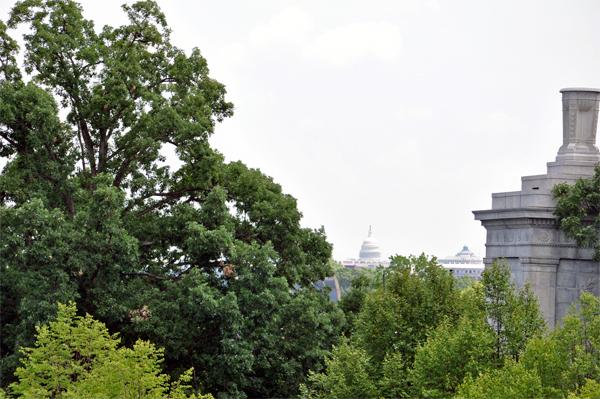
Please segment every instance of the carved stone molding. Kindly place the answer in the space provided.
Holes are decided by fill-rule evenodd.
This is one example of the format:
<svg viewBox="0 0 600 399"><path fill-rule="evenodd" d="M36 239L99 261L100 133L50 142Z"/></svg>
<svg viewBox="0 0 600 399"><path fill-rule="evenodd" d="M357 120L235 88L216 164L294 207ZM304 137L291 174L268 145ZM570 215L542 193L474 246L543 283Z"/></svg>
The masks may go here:
<svg viewBox="0 0 600 399"><path fill-rule="evenodd" d="M552 243L562 243L567 244L571 243L576 244L572 238L566 236L564 232L558 229L524 228L526 229L505 229L487 230L486 241L487 244L503 245L529 245L533 243L549 244Z"/></svg>
<svg viewBox="0 0 600 399"><path fill-rule="evenodd" d="M531 244L532 247L548 247L567 248L577 248L577 246L575 245L570 245L552 244Z"/></svg>
<svg viewBox="0 0 600 399"><path fill-rule="evenodd" d="M556 219L538 219L530 218L529 220L529 224L536 226L540 225L547 226L558 226Z"/></svg>

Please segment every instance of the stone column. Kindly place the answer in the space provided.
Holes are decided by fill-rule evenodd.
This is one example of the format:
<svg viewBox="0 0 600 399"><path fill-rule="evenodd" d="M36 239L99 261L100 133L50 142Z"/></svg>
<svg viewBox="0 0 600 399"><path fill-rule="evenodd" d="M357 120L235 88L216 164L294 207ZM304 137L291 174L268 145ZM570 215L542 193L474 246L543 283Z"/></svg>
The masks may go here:
<svg viewBox="0 0 600 399"><path fill-rule="evenodd" d="M557 271L559 263L559 259L538 258L520 258L523 277L525 281L529 281L532 290L538 298L540 309L545 316L549 327L552 328L555 326L556 314L556 291Z"/></svg>

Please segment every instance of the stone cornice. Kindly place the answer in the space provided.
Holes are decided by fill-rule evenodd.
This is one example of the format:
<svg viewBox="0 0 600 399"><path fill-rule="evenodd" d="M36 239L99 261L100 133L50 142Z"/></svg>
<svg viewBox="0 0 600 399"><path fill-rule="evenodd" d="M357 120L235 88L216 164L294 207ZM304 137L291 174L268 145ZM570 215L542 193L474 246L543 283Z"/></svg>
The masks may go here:
<svg viewBox="0 0 600 399"><path fill-rule="evenodd" d="M508 219L521 219L525 218L540 219L557 219L553 214L553 208L510 208L508 209L484 210L472 211L475 216L475 220L485 221L485 220Z"/></svg>

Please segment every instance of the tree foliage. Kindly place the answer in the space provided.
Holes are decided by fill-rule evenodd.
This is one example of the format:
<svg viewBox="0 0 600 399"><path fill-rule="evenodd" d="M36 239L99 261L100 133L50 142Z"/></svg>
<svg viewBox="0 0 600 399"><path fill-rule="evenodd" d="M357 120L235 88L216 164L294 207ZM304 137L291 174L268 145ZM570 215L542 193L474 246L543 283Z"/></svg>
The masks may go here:
<svg viewBox="0 0 600 399"><path fill-rule="evenodd" d="M536 370L548 394L567 396L569 392L579 394L582 387L586 386L586 381L592 381L591 385L600 383L600 299L588 293L583 292L578 302L578 311L574 305L562 320L562 324L546 336L535 339L528 345L523 357L523 363L530 369Z"/></svg>
<svg viewBox="0 0 600 399"><path fill-rule="evenodd" d="M334 347L331 354L326 360L326 373L311 373L309 379L314 388L310 390L303 386L302 390L302 396L310 398L335 398L339 399L350 398L372 398L377 396L378 391L375 383L370 376L371 374L372 363L370 358L366 352L360 348L349 345L347 341L343 341L341 345Z"/></svg>
<svg viewBox="0 0 600 399"><path fill-rule="evenodd" d="M348 295L354 286L353 281L356 279L363 279L363 287L366 282L375 280L378 273L382 272L379 270L367 268L352 269L344 267L339 263L334 261L333 268L340 287L341 297Z"/></svg>
<svg viewBox="0 0 600 399"><path fill-rule="evenodd" d="M338 303L339 308L344 312L346 321L344 332L346 336L350 337L356 323L356 320L361 311L368 293L374 289L375 285L375 279L371 269L363 271L361 269L360 273L355 273L356 276L351 279L350 288ZM360 270L349 270L352 272L356 272Z"/></svg>
<svg viewBox="0 0 600 399"><path fill-rule="evenodd" d="M426 340L428 333L447 317L455 320L458 316L457 308L459 295L454 288L452 275L436 262L434 258L429 258L423 254L419 256L393 256L386 279L386 291L379 289L367 295L363 308L358 318L354 335L357 341L367 352L378 365L382 363L388 351L398 351L408 363L412 363L417 346Z"/></svg>
<svg viewBox="0 0 600 399"><path fill-rule="evenodd" d="M477 282L470 277L468 276L463 276L461 277L455 277L455 287L460 291L461 291L469 287L470 287L476 283Z"/></svg>
<svg viewBox="0 0 600 399"><path fill-rule="evenodd" d="M566 236L576 240L578 246L585 248L592 248L594 251L593 261L600 261L600 243L599 239L600 225L600 165L595 165L595 176L585 179L579 179L572 185L565 183L558 184L553 187L553 192L554 198L557 202L554 212L561 229L564 231Z"/></svg>
<svg viewBox="0 0 600 399"><path fill-rule="evenodd" d="M421 397L451 397L458 393L457 389L465 379L486 375L494 381L502 381L503 373L492 377L487 371L505 367L508 358L517 361L524 351L527 344L533 337L543 334L545 330L545 322L539 308L537 300L527 285L519 290L510 279L510 270L504 261L496 261L483 272L481 283L473 286L461 292L460 309L461 316L456 324L448 320L439 326L431 334L423 345L419 346L411 372L411 379L414 386L413 391ZM482 393L470 392L466 395L486 395L487 391L483 389ZM528 382L530 377L527 373L523 378ZM513 394L508 391L499 396Z"/></svg>
<svg viewBox="0 0 600 399"><path fill-rule="evenodd" d="M528 282L521 288L516 288L515 283L511 281L510 268L505 261L499 260L490 267L486 268L482 274L482 284L484 288L486 315L494 331L495 342L494 347L494 358L502 365L506 356L518 360L528 341L537 334L542 334L546 328L546 323L540 310L537 299L531 290Z"/></svg>
<svg viewBox="0 0 600 399"><path fill-rule="evenodd" d="M423 256L393 257L392 265L387 272L385 293L380 281L372 282L374 289L366 292L349 340L330 354L324 371L310 374L310 383L302 390L305 397L326 398L360 393L365 397L413 397L446 398L463 395L502 397L516 397L550 391L541 389L543 379L537 370L526 365L521 358L528 344L545 333L545 322L539 309L537 300L527 285L517 289L510 279L510 270L505 262L499 261L487 267L481 282L461 291L454 286L455 278L432 258ZM516 372L515 385L507 387L505 383ZM493 387L500 387L492 394Z"/></svg>
<svg viewBox="0 0 600 399"><path fill-rule="evenodd" d="M409 369L412 364L419 345L425 341L429 333L446 320L455 320L458 316L459 293L453 287L454 277L433 259L423 256L393 257L390 267L386 272L386 289L384 293L381 279L369 282L373 290L366 290L359 279L352 281L355 286L343 301L348 301L355 292L356 296L354 303L360 304L357 308L358 315L351 330L351 338L342 346L336 348L327 361L325 371L311 374L310 383L302 393L308 397L357 397L403 397L410 394ZM342 306L351 302L342 302Z"/></svg>
<svg viewBox="0 0 600 399"><path fill-rule="evenodd" d="M413 391L418 392L421 397L435 398L450 397L454 396L457 388L468 374L477 376L486 372L493 364L494 333L480 307L479 311L471 312L465 312L455 324L449 318L439 325L431 334L423 345L418 348L410 374L410 379L413 385ZM483 299L482 291L479 286L467 290L480 291L471 293ZM461 295L461 301L466 301L473 311L474 304L469 301L468 295Z"/></svg>
<svg viewBox="0 0 600 399"><path fill-rule="evenodd" d="M500 369L493 369L474 380L469 373L464 383L458 389L456 398L475 399L535 399L543 396L542 384L539 377L534 370L529 370L522 364L515 361L510 358L506 358L504 366Z"/></svg>
<svg viewBox="0 0 600 399"><path fill-rule="evenodd" d="M486 374L468 376L458 390L458 397L488 398L502 398L506 397L523 398L536 398L540 397L555 398L597 398L600 382L600 299L584 291L578 302L578 310L574 305L564 319L563 323L547 334L538 334L528 341L518 361L509 356L505 357L505 363L502 368L492 368Z"/></svg>
<svg viewBox="0 0 600 399"><path fill-rule="evenodd" d="M169 389L169 398L187 398L183 390L189 387L185 383L191 379L190 372L184 373L178 381L170 385L168 376L159 372L163 356L162 350L156 349L150 342L138 340L131 349L125 347L117 348L120 342L116 334L111 335L103 324L93 319L89 314L84 317L76 316L76 306L72 303L68 305L60 305L56 321L37 328L36 344L34 348L22 348L21 351L25 356L23 360L23 367L19 367L15 374L20 379L9 387L12 392L24 398L49 398L59 397L70 398L91 397L120 398L153 398L166 397ZM211 395L201 397L209 399Z"/></svg>
<svg viewBox="0 0 600 399"><path fill-rule="evenodd" d="M197 48L187 53L172 44L165 16L153 0L122 6L130 22L122 26L98 28L84 16L81 6L72 0L22 0L13 7L7 26L0 22L0 155L8 161L0 177L0 194L2 337L1 372L6 385L19 363L19 346L33 346L35 328L55 319L59 302L75 301L79 315L87 312L103 322L130 347L140 338L166 349L163 367L175 377L191 367L194 371L193 387L228 396L294 395L310 369L321 369L325 353L339 340L344 315L311 285L333 273L328 263L332 251L323 229L302 229L295 199L284 192L271 178L238 162L226 163L223 156L208 145L216 123L233 115L233 105L225 99L225 86L210 77L207 63ZM24 37L24 78L17 62L19 47L7 29L24 25L31 28ZM173 151L183 166L174 169L165 163L164 152Z"/></svg>

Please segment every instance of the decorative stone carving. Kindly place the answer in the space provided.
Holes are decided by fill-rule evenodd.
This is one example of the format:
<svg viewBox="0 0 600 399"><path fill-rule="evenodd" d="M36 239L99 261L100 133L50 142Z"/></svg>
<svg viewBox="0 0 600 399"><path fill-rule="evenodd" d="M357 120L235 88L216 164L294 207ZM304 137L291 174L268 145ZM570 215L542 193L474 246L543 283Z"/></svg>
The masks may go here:
<svg viewBox="0 0 600 399"><path fill-rule="evenodd" d="M571 137L575 136L575 132L576 116L576 112L575 110L571 110L570 112L569 110L569 133Z"/></svg>
<svg viewBox="0 0 600 399"><path fill-rule="evenodd" d="M538 233L538 237L541 241L546 242L550 240L550 233L546 230L540 230Z"/></svg>

